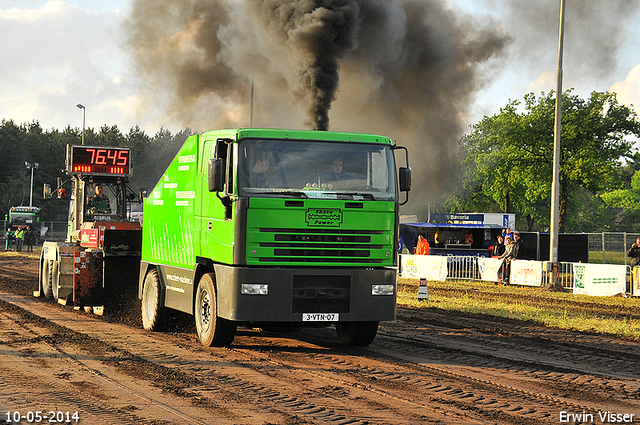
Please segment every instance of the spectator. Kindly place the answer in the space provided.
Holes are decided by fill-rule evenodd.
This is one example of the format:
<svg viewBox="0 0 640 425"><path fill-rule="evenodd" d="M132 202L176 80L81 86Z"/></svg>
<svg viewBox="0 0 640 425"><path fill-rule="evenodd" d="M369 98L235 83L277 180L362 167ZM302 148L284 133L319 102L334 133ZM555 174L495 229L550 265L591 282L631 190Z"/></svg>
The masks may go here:
<svg viewBox="0 0 640 425"><path fill-rule="evenodd" d="M444 246L441 239L441 230L438 228L435 233L434 237L435 247L438 248L443 248Z"/></svg>
<svg viewBox="0 0 640 425"><path fill-rule="evenodd" d="M24 236L24 229L22 228L18 228L15 233L16 247L16 251L21 253L23 244Z"/></svg>
<svg viewBox="0 0 640 425"><path fill-rule="evenodd" d="M471 230L468 230L465 236L464 243L464 244L468 244L472 245L473 243L473 232L472 234Z"/></svg>
<svg viewBox="0 0 640 425"><path fill-rule="evenodd" d="M637 266L640 266L640 237L636 239L636 241L627 252L626 255L631 258L631 260L630 265L632 269Z"/></svg>
<svg viewBox="0 0 640 425"><path fill-rule="evenodd" d="M416 255L428 255L430 246L426 238L421 234L418 235L418 240L416 248Z"/></svg>
<svg viewBox="0 0 640 425"><path fill-rule="evenodd" d="M503 254L499 258L503 259L503 264L501 268L499 273L501 274L500 278L503 284L509 284L510 270L510 265L513 258L514 250L514 245L511 236L507 236L505 240L505 250Z"/></svg>
<svg viewBox="0 0 640 425"><path fill-rule="evenodd" d="M7 227L6 238L5 247L5 251L11 251L12 249L13 241L15 238L15 232L13 228L9 227L8 229Z"/></svg>
<svg viewBox="0 0 640 425"><path fill-rule="evenodd" d="M31 229L30 225L28 228L27 226L27 230L25 233L24 240L26 244L28 249L26 250L29 252L33 252L33 245L34 247L36 241L36 237L35 232Z"/></svg>
<svg viewBox="0 0 640 425"><path fill-rule="evenodd" d="M526 250L524 242L520 237L520 235L518 231L513 231L514 243L513 241L514 246L513 259L524 259L525 257L525 252Z"/></svg>
<svg viewBox="0 0 640 425"><path fill-rule="evenodd" d="M497 235L497 240L492 249L491 254L492 257L500 257L505 251L504 239L502 235Z"/></svg>

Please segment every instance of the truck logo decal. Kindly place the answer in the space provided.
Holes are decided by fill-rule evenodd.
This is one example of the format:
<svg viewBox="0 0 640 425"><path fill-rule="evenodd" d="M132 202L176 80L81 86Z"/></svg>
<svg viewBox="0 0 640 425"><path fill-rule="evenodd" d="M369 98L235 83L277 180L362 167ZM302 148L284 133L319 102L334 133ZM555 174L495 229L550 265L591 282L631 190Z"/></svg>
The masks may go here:
<svg viewBox="0 0 640 425"><path fill-rule="evenodd" d="M308 226L321 226L340 227L342 220L342 213L340 209L309 209L306 213L306 222Z"/></svg>
<svg viewBox="0 0 640 425"><path fill-rule="evenodd" d="M196 156L194 155L186 155L182 156L179 156L178 161L180 163L192 163L196 162Z"/></svg>
<svg viewBox="0 0 640 425"><path fill-rule="evenodd" d="M176 196L177 199L195 199L196 197L195 191L177 191L175 196Z"/></svg>

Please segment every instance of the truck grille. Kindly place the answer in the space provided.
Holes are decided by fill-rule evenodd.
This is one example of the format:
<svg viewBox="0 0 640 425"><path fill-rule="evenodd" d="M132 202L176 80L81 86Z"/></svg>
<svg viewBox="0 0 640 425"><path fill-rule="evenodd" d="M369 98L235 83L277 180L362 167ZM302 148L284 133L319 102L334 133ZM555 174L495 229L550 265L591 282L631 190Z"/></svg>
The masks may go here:
<svg viewBox="0 0 640 425"><path fill-rule="evenodd" d="M378 264L382 263L382 259L376 258L371 258L371 250L382 249L384 245L372 243L372 237L383 235L383 231L370 230L318 229L285 229L261 228L260 233L268 233L273 235L269 242L263 242L259 244L260 248L273 248L268 250L273 256L260 256L259 262L287 262L310 263L363 263Z"/></svg>
<svg viewBox="0 0 640 425"><path fill-rule="evenodd" d="M295 275L293 278L293 313L349 313L350 297L350 276L332 276L322 275L318 276L308 275Z"/></svg>

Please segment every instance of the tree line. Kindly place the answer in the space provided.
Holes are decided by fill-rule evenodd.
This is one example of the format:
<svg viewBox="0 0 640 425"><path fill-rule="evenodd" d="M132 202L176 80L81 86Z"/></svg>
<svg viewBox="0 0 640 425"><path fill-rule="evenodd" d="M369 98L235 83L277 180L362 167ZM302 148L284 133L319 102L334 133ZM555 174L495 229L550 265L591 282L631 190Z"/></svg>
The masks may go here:
<svg viewBox="0 0 640 425"><path fill-rule="evenodd" d="M457 193L443 201L440 207L447 212L477 211L515 213L518 221L517 228L533 231L549 231L550 206L554 144L555 92L538 95L532 93L525 95L522 101L512 100L495 115L485 117L460 139L456 174L459 178ZM615 93L594 92L585 101L568 89L563 95L560 164L560 232L640 231L640 155L635 144L640 140L640 126L636 113L630 107L619 104Z"/></svg>
<svg viewBox="0 0 640 425"><path fill-rule="evenodd" d="M41 215L42 220L66 221L68 212L68 201L61 201L57 199L43 199L43 187L45 183L51 184L54 189L58 177L67 180L68 176L64 173L67 144L78 145L82 144L82 130L68 126L62 130L43 130L37 121L25 124L18 124L11 120L3 119L0 125L0 209L3 218L12 206L29 205L31 185L31 171L24 163L39 164L33 175L33 205L42 208ZM187 128L175 134L162 128L151 137L138 127L133 127L124 135L116 125L110 126L104 125L98 130L91 128L85 128L85 145L90 146L132 147L133 171L130 186L135 190L141 187L152 189L183 143L193 132Z"/></svg>
<svg viewBox="0 0 640 425"><path fill-rule="evenodd" d="M430 209L434 212L448 213L463 212L500 212L516 214L518 230L549 231L555 109L555 93L538 94L529 93L521 100L512 100L496 114L485 117L471 127L469 132L460 139L458 155L451 161L457 180L451 193L437 195L440 201L431 203ZM594 92L585 101L568 89L563 95L560 174L560 232L640 231L640 156L636 144L640 138L640 123L634 109L618 103L616 93ZM11 206L28 205L30 190L30 171L24 163L40 163L34 174L33 204L42 208L42 220L66 220L68 203L55 200L43 200L43 183L55 184L58 177L67 178L63 171L67 144L81 144L82 130L68 126L63 130L43 130L37 121L25 125L2 119L0 127L0 210L4 215ZM119 146L132 148L134 169L130 185L135 190L141 187L152 189L192 130L186 129L174 134L163 128L151 137L135 126L125 135L117 127L104 125L97 131L92 128L85 129L85 146Z"/></svg>

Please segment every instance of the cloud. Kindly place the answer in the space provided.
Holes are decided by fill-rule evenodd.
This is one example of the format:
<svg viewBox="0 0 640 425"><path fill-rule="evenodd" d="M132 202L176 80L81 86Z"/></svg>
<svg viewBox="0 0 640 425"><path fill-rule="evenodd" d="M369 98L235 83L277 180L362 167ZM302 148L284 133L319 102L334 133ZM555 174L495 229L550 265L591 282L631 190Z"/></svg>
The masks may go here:
<svg viewBox="0 0 640 425"><path fill-rule="evenodd" d="M617 93L617 98L620 103L629 106L634 105L636 112L639 112L638 108L640 105L640 63L632 69L623 81L614 83L608 90L608 91Z"/></svg>
<svg viewBox="0 0 640 425"><path fill-rule="evenodd" d="M99 12L85 10L59 0L50 0L36 9L14 7L0 10L0 38L11 41L0 46L0 55L3 59L0 69L0 117L21 123L36 120L45 128L62 128L69 124L81 126L81 115L75 105L80 102L87 107L87 126L98 128L104 124L122 123L119 108L99 107L129 96L135 84L126 75L127 59L119 47L119 25L123 17L118 9ZM126 124L134 125L134 117Z"/></svg>
<svg viewBox="0 0 640 425"><path fill-rule="evenodd" d="M557 86L557 70L549 70L539 74L538 78L530 82L527 86L527 91L530 92L538 93L543 91L546 92L553 90L555 91ZM563 88L563 92L564 90L567 88Z"/></svg>

